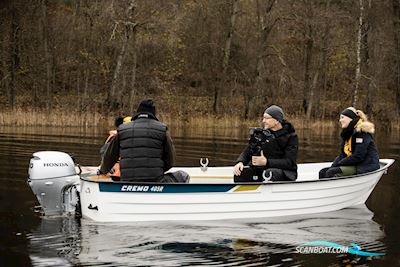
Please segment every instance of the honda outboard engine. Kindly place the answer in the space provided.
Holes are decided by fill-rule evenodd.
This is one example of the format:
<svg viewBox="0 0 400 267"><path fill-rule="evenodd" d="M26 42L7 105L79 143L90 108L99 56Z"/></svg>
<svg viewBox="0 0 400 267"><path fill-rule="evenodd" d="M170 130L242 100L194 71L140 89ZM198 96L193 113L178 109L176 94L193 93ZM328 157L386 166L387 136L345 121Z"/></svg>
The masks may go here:
<svg viewBox="0 0 400 267"><path fill-rule="evenodd" d="M72 158L67 154L63 152L51 151L42 151L34 153L30 161L28 183L31 187L33 192L36 196L43 210L45 215L60 215L64 213L74 213L76 208L79 208L79 185L79 175L76 171L76 167Z"/></svg>

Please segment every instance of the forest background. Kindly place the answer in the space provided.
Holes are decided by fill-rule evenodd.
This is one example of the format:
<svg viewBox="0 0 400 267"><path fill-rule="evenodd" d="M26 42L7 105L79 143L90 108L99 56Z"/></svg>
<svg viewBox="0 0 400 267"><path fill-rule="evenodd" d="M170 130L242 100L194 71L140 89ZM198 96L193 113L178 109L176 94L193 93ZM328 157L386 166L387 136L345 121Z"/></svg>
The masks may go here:
<svg viewBox="0 0 400 267"><path fill-rule="evenodd" d="M297 126L334 125L342 108L353 106L364 110L372 119L393 129L399 128L400 102L400 0L144 0L8 0L0 2L0 125L52 125L93 126L112 122L116 116L133 115L140 100L151 97L155 100L160 118L169 123L182 123L239 125L244 122L254 123L260 120L263 111L270 103L282 106L289 118L298 122Z"/></svg>

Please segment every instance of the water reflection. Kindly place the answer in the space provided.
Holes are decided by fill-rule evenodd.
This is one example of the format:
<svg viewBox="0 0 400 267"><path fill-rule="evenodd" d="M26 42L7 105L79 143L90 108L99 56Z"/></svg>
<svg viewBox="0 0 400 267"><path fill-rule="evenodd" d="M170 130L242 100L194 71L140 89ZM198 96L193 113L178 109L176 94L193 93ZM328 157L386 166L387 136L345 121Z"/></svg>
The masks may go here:
<svg viewBox="0 0 400 267"><path fill-rule="evenodd" d="M55 218L43 218L38 228L26 237L30 240L31 260L35 266L67 266L74 262L76 257L80 252L80 220L70 217L71 218L63 217L59 217Z"/></svg>
<svg viewBox="0 0 400 267"><path fill-rule="evenodd" d="M293 266L301 264L305 255L297 254L295 247L307 241L318 240L324 240L346 245L354 242L371 251L385 251L384 244L380 241L384 235L378 224L372 220L373 213L364 205L359 207L332 212L305 216L300 216L263 220L253 223L237 221L225 222L210 222L188 223L184 222L170 223L132 223L128 224L112 223L98 223L85 219L79 220L72 218L57 218L53 219L43 218L39 227L28 236L30 246L32 262L39 266L46 266L50 263L65 265L71 264L85 266L91 265L114 266L187 266L199 265L238 266L272 266L279 263L285 266ZM333 263L338 261L337 254L332 259Z"/></svg>

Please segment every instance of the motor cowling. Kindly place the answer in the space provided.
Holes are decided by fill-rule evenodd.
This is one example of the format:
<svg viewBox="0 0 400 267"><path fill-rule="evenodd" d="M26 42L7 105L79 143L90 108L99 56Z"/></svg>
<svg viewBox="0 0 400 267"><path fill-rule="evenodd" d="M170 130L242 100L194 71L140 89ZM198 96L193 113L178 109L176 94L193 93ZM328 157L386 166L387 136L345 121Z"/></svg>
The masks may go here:
<svg viewBox="0 0 400 267"><path fill-rule="evenodd" d="M79 194L77 185L79 184L79 175L76 171L76 167L74 161L67 153L55 151L41 151L33 154L30 161L28 183L36 196L46 216L47 215L59 215L65 212L74 212L76 204L79 202L77 198Z"/></svg>

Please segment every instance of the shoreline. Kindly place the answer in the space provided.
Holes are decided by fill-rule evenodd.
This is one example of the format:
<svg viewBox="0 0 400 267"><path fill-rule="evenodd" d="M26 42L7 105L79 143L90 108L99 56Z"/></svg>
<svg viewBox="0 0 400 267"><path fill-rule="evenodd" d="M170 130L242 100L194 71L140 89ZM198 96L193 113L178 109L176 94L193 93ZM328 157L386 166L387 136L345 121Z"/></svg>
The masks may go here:
<svg viewBox="0 0 400 267"><path fill-rule="evenodd" d="M43 112L25 111L18 109L13 112L7 111L0 112L0 126L17 126L21 127L40 126L65 127L82 127L86 128L95 127L113 128L116 115L110 114L109 116L99 113L85 113L79 114L75 112L65 112L56 110L50 113ZM259 127L261 124L261 118L244 120L238 116L224 115L226 116L218 116L198 114L193 114L191 117L182 115L175 115L162 113L158 115L159 120L171 126L177 127L190 125L194 127L211 128L218 126L223 128L250 127ZM312 119L309 121L305 121L304 116L296 115L288 115L285 119L292 123L296 129L335 129L337 126L337 120L329 119L322 120L320 119ZM400 130L400 120L388 122L390 124L377 124L374 120L373 122L380 127L384 126L388 131Z"/></svg>

